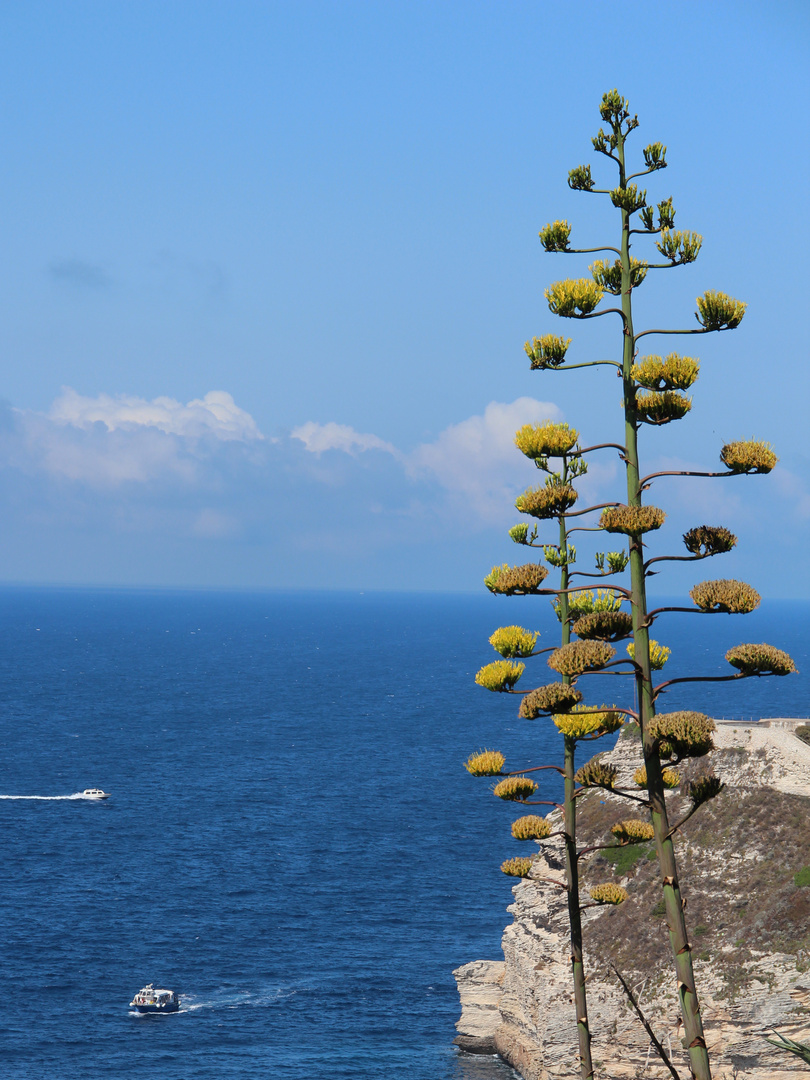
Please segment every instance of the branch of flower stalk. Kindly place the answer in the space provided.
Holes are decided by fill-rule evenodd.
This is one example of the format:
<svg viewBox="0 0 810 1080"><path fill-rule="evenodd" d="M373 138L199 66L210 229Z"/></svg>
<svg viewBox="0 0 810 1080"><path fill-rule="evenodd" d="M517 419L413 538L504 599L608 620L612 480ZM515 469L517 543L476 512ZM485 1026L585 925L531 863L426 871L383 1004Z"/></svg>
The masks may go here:
<svg viewBox="0 0 810 1080"><path fill-rule="evenodd" d="M565 316L582 320L596 318L611 313L620 314L622 321L626 323L626 317L624 313L621 309L604 309L604 310L587 314ZM616 363L609 361L601 361L596 363ZM683 331L686 332L694 332L692 331Z"/></svg>
<svg viewBox="0 0 810 1080"><path fill-rule="evenodd" d="M612 969L623 988L643 1026L655 1048L674 1080L681 1080L680 1076L660 1041L656 1036L652 1028L641 1009L636 998L615 965L611 964Z"/></svg>
<svg viewBox="0 0 810 1080"><path fill-rule="evenodd" d="M697 329L684 329L680 330L660 329L652 329L644 331L634 335L634 347L636 342L642 337L651 334L682 335L689 334L701 334L711 332L708 328L701 328Z"/></svg>
<svg viewBox="0 0 810 1080"><path fill-rule="evenodd" d="M558 766L550 765L542 766L528 768L505 773L501 772L495 775L509 776L524 775L525 773L546 770L552 770L557 772L561 775L564 775L564 770Z"/></svg>
<svg viewBox="0 0 810 1080"><path fill-rule="evenodd" d="M569 454L570 458L583 455L592 451L604 448L614 448L620 451L622 455L622 460L626 457L627 451L625 446L619 444L609 443L603 443L590 446ZM608 361L603 362L612 364L614 362ZM615 366L620 367L617 363Z"/></svg>
<svg viewBox="0 0 810 1080"><path fill-rule="evenodd" d="M657 562L664 561L698 561L724 552L708 552L704 554L698 554L687 556L659 556L646 561L644 564L644 570L647 571L648 567Z"/></svg>
<svg viewBox="0 0 810 1080"><path fill-rule="evenodd" d="M687 813L676 825L672 826L667 834L667 839L671 838L691 817L700 807L703 803L698 803L693 805L691 809Z"/></svg>
<svg viewBox="0 0 810 1080"><path fill-rule="evenodd" d="M644 627L649 628L657 615L667 612L675 612L705 614L711 614L715 615L722 614L739 614L734 612L726 612L719 610L707 610L695 607L690 607L668 606L655 609L648 613L647 620Z"/></svg>
<svg viewBox="0 0 810 1080"><path fill-rule="evenodd" d="M596 851L621 848L650 842L640 839L631 839L620 843L615 843L596 845L581 849L577 854L577 859Z"/></svg>
<svg viewBox="0 0 810 1080"><path fill-rule="evenodd" d="M556 367L550 367L542 369L549 371L563 371L594 366L614 366L621 372L621 365L614 361L603 360L601 361L586 362L575 364L562 364Z"/></svg>
<svg viewBox="0 0 810 1080"><path fill-rule="evenodd" d="M537 590L536 595L551 596L583 591L589 591L590 586L582 585L563 590L561 589L556 590L552 589ZM608 586L612 591L623 594L628 600L631 599L631 591L619 585ZM614 506L619 504L610 504Z"/></svg>
<svg viewBox="0 0 810 1080"><path fill-rule="evenodd" d="M535 881L539 881L543 882L550 883L559 887L565 891L568 889L567 885L555 879L544 877L540 878L532 878L531 880Z"/></svg>
<svg viewBox="0 0 810 1080"><path fill-rule="evenodd" d="M571 517L579 516L607 507L614 507L623 505L617 502L609 502L611 503L599 504L577 511L570 513L565 513L558 516L567 519Z"/></svg>
<svg viewBox="0 0 810 1080"><path fill-rule="evenodd" d="M569 579L575 576L580 576L588 578L603 578L624 572L617 570L615 571L607 570L600 573L596 573L577 571L573 571L569 572Z"/></svg>
<svg viewBox="0 0 810 1080"><path fill-rule="evenodd" d="M571 253L590 253L604 251L612 251L621 256L621 250L609 245L602 247L596 247L588 249L579 249L567 248L560 252L564 254Z"/></svg>
<svg viewBox="0 0 810 1080"><path fill-rule="evenodd" d="M651 805L649 801L641 797L631 794L624 789L621 789L594 784L586 787L582 787L577 790L573 796L574 800L588 791L594 789L603 790L629 800L639 803L649 809Z"/></svg>
<svg viewBox="0 0 810 1080"><path fill-rule="evenodd" d="M660 227L655 229L630 229L628 235L636 234L641 235L656 235L662 232L664 230Z"/></svg>
<svg viewBox="0 0 810 1080"><path fill-rule="evenodd" d="M661 684L654 690L653 701L668 687L677 683L696 682L710 682L729 681L753 677L765 677L777 674L774 672L741 672L734 675L722 676L686 677L673 679Z"/></svg>
<svg viewBox="0 0 810 1080"><path fill-rule="evenodd" d="M748 475L748 474L731 471L717 472L692 471L688 470L680 471L674 470L672 471L663 471L650 474L639 481L639 494L649 486L649 481L659 477L668 476L718 477L725 477L739 475Z"/></svg>

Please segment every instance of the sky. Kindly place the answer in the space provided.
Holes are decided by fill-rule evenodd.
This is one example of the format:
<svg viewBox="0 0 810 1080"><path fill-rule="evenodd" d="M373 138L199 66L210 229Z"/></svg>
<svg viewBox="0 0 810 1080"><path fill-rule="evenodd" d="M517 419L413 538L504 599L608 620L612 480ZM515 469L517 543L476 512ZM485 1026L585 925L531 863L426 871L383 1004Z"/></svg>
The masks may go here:
<svg viewBox="0 0 810 1080"><path fill-rule="evenodd" d="M0 261L0 507L0 582L163 587L479 590L491 565L527 561L505 532L520 519L513 499L539 475L511 443L516 427L550 418L572 423L586 444L619 440L623 427L618 386L607 368L532 373L522 348L527 337L552 332L572 337L571 359L616 358L622 342L612 318L578 322L550 315L542 291L554 279L585 276L591 257L544 254L536 233L548 220L568 219L575 247L616 242L616 212L605 200L568 190L567 170L588 161L607 186L613 165L592 152L601 94L617 86L640 120L631 151L661 140L670 167L646 179L651 200L674 196L678 227L701 232L705 246L695 265L651 274L635 295L635 328L694 326L694 298L711 287L749 302L739 330L676 341L702 364L691 414L682 422L642 431L643 469L716 467L723 442L752 437L771 441L781 460L771 476L709 481L659 480L648 497L669 513L653 553L680 553L683 531L697 524L726 525L739 536L738 548L704 573L677 563L652 585L669 595L707 577L740 577L771 597L810 596L810 499L805 265L809 10L804 3L742 0L613 6L594 0L568 5L526 0L272 1L30 0L0 5L0 123L3 257ZM616 454L599 452L581 486L581 503L625 500ZM587 570L595 545L583 542L579 559Z"/></svg>

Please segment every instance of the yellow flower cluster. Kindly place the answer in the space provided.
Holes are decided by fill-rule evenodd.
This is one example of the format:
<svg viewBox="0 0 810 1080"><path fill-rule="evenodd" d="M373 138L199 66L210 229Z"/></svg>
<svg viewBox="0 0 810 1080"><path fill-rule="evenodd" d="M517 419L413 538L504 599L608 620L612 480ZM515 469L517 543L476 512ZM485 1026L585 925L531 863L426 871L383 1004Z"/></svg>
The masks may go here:
<svg viewBox="0 0 810 1080"><path fill-rule="evenodd" d="M674 265L680 265L693 262L697 257L702 245L702 236L697 232L663 229L660 240L656 242L656 246L660 253Z"/></svg>
<svg viewBox="0 0 810 1080"><path fill-rule="evenodd" d="M564 362L566 353L572 339L565 339L556 335L548 334L541 337L534 337L532 342L525 342L524 349L530 360L531 369L536 370L552 369L561 366Z"/></svg>
<svg viewBox="0 0 810 1080"><path fill-rule="evenodd" d="M700 712L679 711L659 714L650 720L647 728L649 736L657 742L660 756L666 758L703 757L714 749L712 735L716 728L715 722Z"/></svg>
<svg viewBox="0 0 810 1080"><path fill-rule="evenodd" d="M636 382L647 389L655 391L676 390L686 390L697 380L699 369L699 363L696 359L680 355L673 352L664 359L656 355L647 355L632 367L631 374Z"/></svg>
<svg viewBox="0 0 810 1080"><path fill-rule="evenodd" d="M654 829L651 823L636 819L628 819L619 822L611 828L611 833L622 843L628 844L632 843L647 842L654 838Z"/></svg>
<svg viewBox="0 0 810 1080"><path fill-rule="evenodd" d="M533 857L515 857L502 863L500 868L503 873L509 876L524 878L529 876L533 861Z"/></svg>
<svg viewBox="0 0 810 1080"><path fill-rule="evenodd" d="M538 785L528 777L522 776L506 778L493 788L493 793L498 797L507 801L524 801L538 789Z"/></svg>
<svg viewBox="0 0 810 1080"><path fill-rule="evenodd" d="M576 706L569 712L565 714L554 714L553 720L558 729L565 735L575 738L581 738L594 733L605 734L614 732L620 728L624 722L624 714L610 707L603 705L599 711L594 711L594 707L580 704Z"/></svg>
<svg viewBox="0 0 810 1080"><path fill-rule="evenodd" d="M595 886L590 889L590 895L592 900L599 904L614 905L618 905L624 902L628 897L628 892L620 886L613 883L606 883Z"/></svg>
<svg viewBox="0 0 810 1080"><path fill-rule="evenodd" d="M522 675L525 669L525 664L502 660L487 664L479 670L475 677L475 683L492 691L503 691L512 688Z"/></svg>
<svg viewBox="0 0 810 1080"><path fill-rule="evenodd" d="M604 291L591 279L584 278L580 279L569 279L553 283L543 292L552 313L565 317L576 317L589 314L598 306L604 295Z"/></svg>
<svg viewBox="0 0 810 1080"><path fill-rule="evenodd" d="M695 300L698 308L697 320L706 330L715 331L736 328L741 322L748 304L736 300L721 292L713 290L708 290Z"/></svg>
<svg viewBox="0 0 810 1080"><path fill-rule="evenodd" d="M649 643L650 661L652 670L661 670L667 661L671 653L671 649L665 646L660 645L657 641L651 639ZM631 659L635 658L634 642L627 645L627 651Z"/></svg>
<svg viewBox="0 0 810 1080"><path fill-rule="evenodd" d="M732 442L723 446L720 456L722 463L731 471L737 473L756 473L761 474L770 472L777 463L778 459L770 444L763 441L749 440Z"/></svg>
<svg viewBox="0 0 810 1080"><path fill-rule="evenodd" d="M489 574L484 578L484 584L492 593L505 595L528 595L539 591L540 586L548 575L548 570L543 565L531 563L509 568L508 564L493 567Z"/></svg>
<svg viewBox="0 0 810 1080"><path fill-rule="evenodd" d="M589 268L596 283L606 291L618 296L622 290L622 269L621 260L616 259L612 264L609 260L596 260ZM629 287L633 289L642 283L646 276L649 264L630 256Z"/></svg>
<svg viewBox="0 0 810 1080"><path fill-rule="evenodd" d="M514 441L516 446L523 454L532 459L566 455L577 442L578 432L566 423L556 423L549 421L541 425L526 424L516 432Z"/></svg>
<svg viewBox="0 0 810 1080"><path fill-rule="evenodd" d="M641 422L657 425L662 425L684 417L692 408L692 399L674 391L667 390L662 392L653 391L637 393L635 401L636 416Z"/></svg>
<svg viewBox="0 0 810 1080"><path fill-rule="evenodd" d="M531 655L535 644L539 636L539 632L531 632L517 625L498 628L489 638L489 642L497 652L506 658L527 657Z"/></svg>
<svg viewBox="0 0 810 1080"><path fill-rule="evenodd" d="M470 756L464 766L469 773L474 776L486 776L499 775L505 762L505 756L498 751L486 749Z"/></svg>
<svg viewBox="0 0 810 1080"><path fill-rule="evenodd" d="M520 512L541 519L547 519L558 516L564 513L576 502L578 496L576 491L571 485L557 482L552 482L533 488L529 488L515 500L515 506Z"/></svg>
<svg viewBox="0 0 810 1080"><path fill-rule="evenodd" d="M662 774L664 787L668 789L675 789L680 783L680 774L677 770L669 768L664 768ZM648 785L646 767L641 767L633 773L633 780L639 788L646 790Z"/></svg>
<svg viewBox="0 0 810 1080"><path fill-rule="evenodd" d="M511 827L512 836L518 840L541 840L547 838L551 832L551 824L543 818L536 815L527 815L516 820Z"/></svg>

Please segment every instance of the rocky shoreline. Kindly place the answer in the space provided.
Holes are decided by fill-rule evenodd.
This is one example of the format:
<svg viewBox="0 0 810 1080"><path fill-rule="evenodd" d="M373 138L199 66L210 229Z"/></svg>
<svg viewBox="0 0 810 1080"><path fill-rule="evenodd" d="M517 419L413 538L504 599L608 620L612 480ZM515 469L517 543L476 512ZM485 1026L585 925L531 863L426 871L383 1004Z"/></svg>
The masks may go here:
<svg viewBox="0 0 810 1080"><path fill-rule="evenodd" d="M680 838L679 857L690 864L684 878L702 1009L717 1080L794 1080L807 1074L807 1064L766 1044L763 1036L775 1029L799 1041L810 1041L810 888L795 887L793 873L810 862L810 841L803 838L810 815L810 748L791 733L797 722L774 721L757 724L718 724L713 761L727 789L690 821ZM463 1052L498 1054L527 1080L574 1080L578 1076L565 903L561 893L534 879L560 873L561 848L544 842L530 876L514 887L513 920L503 935L504 960L477 960L455 971L462 1007L456 1042ZM681 1045L671 963L656 915L655 863L644 857L613 879L627 887L631 898L619 909L592 908L584 914L589 1009L597 1076L606 1080L670 1078L607 964L616 962L641 999L642 1008L684 1078L690 1073ZM641 760L640 743L623 735L614 751L604 757L620 768L620 785L628 781ZM591 816L603 829L611 798L607 796ZM605 860L597 858L593 873L614 872ZM630 942L640 926L643 932L635 952ZM617 815L625 807L614 797Z"/></svg>

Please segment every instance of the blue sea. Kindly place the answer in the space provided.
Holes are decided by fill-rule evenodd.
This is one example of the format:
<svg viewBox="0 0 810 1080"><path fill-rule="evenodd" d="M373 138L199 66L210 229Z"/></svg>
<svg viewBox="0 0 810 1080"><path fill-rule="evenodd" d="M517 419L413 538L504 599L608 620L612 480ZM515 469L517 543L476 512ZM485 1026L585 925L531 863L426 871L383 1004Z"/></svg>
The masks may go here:
<svg viewBox="0 0 810 1080"><path fill-rule="evenodd" d="M476 668L496 657L486 639L497 626L516 622L544 632L541 644L553 644L558 629L547 602L478 596L287 592L252 594L6 588L0 592L0 691L2 695L0 945L2 1077L14 1080L169 1077L192 1080L276 1077L292 1080L504 1080L513 1073L496 1059L459 1055L452 1044L459 1007L451 969L476 958L498 958L513 883L497 869L503 859L525 850L508 835L513 811L461 768L468 754L485 746L502 748L512 768L558 761L559 738L549 721L518 721L515 698L487 693L472 683ZM673 616L654 635L674 648L667 675L701 673L724 674L723 651L739 641L772 641L808 670L807 604L782 602L743 618ZM810 708L804 676L673 690L665 708L692 707L727 716L804 715ZM149 981L179 991L183 1008L173 1016L140 1016L127 1008L134 993ZM92 785L112 793L106 803L70 798ZM591 697L614 699L619 680L601 678ZM543 772L543 799L561 795L557 775ZM544 662L540 666L530 685L549 680Z"/></svg>

